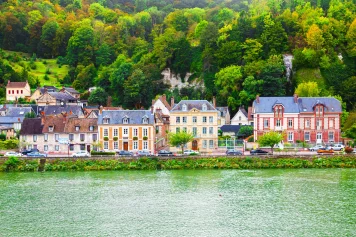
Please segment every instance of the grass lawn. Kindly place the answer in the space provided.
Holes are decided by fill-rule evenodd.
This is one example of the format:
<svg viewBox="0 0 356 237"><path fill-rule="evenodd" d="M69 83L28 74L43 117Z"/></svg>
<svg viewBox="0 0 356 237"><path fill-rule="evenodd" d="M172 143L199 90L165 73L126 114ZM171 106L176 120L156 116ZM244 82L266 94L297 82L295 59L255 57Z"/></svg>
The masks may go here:
<svg viewBox="0 0 356 237"><path fill-rule="evenodd" d="M296 83L296 85L299 85L300 83L312 81L313 82L317 82L317 83L319 87L322 91L322 93L325 93L327 90L326 83L325 85L325 80L322 76L319 68L300 68L302 69L298 69L294 75L294 79Z"/></svg>
<svg viewBox="0 0 356 237"><path fill-rule="evenodd" d="M39 79L41 86L48 85L56 86L57 87L61 87L59 80L64 78L67 74L69 69L69 65L62 65L61 67L56 63L57 59L43 59L39 58L35 61L36 69L31 69L29 65L30 63L30 55L24 53L8 51L3 50L8 54L15 53L19 55L23 59L18 62L7 62L12 66L15 71L20 72L23 70L23 67L27 67L31 75ZM51 74L48 74L49 80L45 80L44 77L46 72L48 68Z"/></svg>

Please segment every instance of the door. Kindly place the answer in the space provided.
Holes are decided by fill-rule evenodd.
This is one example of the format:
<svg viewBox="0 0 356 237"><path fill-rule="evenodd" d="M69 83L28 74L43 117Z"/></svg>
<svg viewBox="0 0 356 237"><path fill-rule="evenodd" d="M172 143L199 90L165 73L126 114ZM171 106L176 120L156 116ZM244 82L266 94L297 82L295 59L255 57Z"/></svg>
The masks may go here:
<svg viewBox="0 0 356 237"><path fill-rule="evenodd" d="M123 145L124 150L127 151L128 151L128 142L124 142Z"/></svg>
<svg viewBox="0 0 356 237"><path fill-rule="evenodd" d="M322 142L322 133L320 132L318 132L316 138L316 142L317 144L321 144Z"/></svg>
<svg viewBox="0 0 356 237"><path fill-rule="evenodd" d="M198 143L195 139L192 143L192 150L198 150Z"/></svg>
<svg viewBox="0 0 356 237"><path fill-rule="evenodd" d="M87 145L87 150L90 154L91 148L91 146L89 145Z"/></svg>

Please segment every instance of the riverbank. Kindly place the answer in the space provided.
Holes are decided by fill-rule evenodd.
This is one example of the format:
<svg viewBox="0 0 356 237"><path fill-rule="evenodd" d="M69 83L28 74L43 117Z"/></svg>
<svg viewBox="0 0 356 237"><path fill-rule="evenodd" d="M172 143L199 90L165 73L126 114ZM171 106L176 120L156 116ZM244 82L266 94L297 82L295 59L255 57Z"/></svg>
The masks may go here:
<svg viewBox="0 0 356 237"><path fill-rule="evenodd" d="M2 159L0 162L0 172L9 172L13 171L22 172L47 171L80 171L123 170L165 170L188 169L261 169L292 168L356 168L356 156L352 155L345 155L341 156L291 157L225 157L205 158L197 157L160 159L156 157L135 159L115 158L110 157L106 158L62 158L38 159L16 158Z"/></svg>

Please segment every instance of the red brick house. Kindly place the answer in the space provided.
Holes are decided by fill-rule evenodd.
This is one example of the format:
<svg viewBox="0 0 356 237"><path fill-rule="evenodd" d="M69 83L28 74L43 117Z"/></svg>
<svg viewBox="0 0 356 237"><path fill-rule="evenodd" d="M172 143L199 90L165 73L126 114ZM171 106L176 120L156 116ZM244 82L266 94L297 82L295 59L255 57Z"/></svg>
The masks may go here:
<svg viewBox="0 0 356 237"><path fill-rule="evenodd" d="M335 143L341 142L340 117L342 110L340 101L332 97L299 97L295 95L292 97L261 97L257 96L253 103L252 112L254 123L254 137L255 141L264 133L271 130L285 132L284 142L294 143L298 140L316 144Z"/></svg>

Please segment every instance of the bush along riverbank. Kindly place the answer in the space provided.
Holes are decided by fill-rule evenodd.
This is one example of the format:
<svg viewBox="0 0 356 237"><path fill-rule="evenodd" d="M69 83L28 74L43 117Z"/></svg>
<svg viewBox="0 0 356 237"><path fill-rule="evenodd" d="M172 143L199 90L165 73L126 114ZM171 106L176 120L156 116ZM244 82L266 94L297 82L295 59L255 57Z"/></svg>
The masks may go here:
<svg viewBox="0 0 356 237"><path fill-rule="evenodd" d="M224 157L218 158L194 158L172 159L162 160L155 158L141 158L136 160L114 159L97 159L93 158L79 159L40 159L25 159L21 159L14 157L9 158L0 164L0 172L22 171L26 172L41 171L89 171L112 170L163 170L186 169L253 169L286 168L356 168L356 156L334 156L332 157L317 157L305 159L306 158L252 158L248 157L244 158L228 158Z"/></svg>

